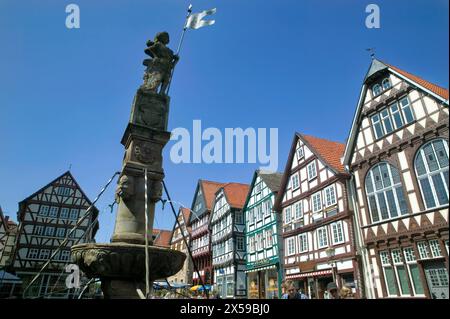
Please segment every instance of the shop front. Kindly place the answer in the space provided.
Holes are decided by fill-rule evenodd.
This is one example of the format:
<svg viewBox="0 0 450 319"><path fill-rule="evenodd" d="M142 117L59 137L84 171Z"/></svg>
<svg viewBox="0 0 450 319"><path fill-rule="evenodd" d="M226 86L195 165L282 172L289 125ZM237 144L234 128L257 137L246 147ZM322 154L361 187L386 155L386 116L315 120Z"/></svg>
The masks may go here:
<svg viewBox="0 0 450 319"><path fill-rule="evenodd" d="M247 275L248 299L277 299L281 298L281 276L278 264L264 267L256 268L246 271Z"/></svg>

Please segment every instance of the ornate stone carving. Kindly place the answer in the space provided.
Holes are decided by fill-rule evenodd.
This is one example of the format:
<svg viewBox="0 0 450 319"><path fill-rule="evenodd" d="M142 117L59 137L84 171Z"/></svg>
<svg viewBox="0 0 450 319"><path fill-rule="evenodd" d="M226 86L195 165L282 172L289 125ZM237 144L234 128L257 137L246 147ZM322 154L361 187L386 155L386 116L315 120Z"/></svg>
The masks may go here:
<svg viewBox="0 0 450 319"><path fill-rule="evenodd" d="M135 123L149 127L155 129L162 130L166 130L166 122L167 112L166 105L163 100L152 94L148 94L138 93L135 104Z"/></svg>
<svg viewBox="0 0 450 319"><path fill-rule="evenodd" d="M126 175L122 175L118 183L115 194L116 202L120 203L121 198L122 199L126 201L130 199L135 193L134 186L134 177Z"/></svg>
<svg viewBox="0 0 450 319"><path fill-rule="evenodd" d="M134 147L134 154L136 159L140 162L147 164L154 164L157 159L158 150L152 144L148 142L137 142L135 146Z"/></svg>

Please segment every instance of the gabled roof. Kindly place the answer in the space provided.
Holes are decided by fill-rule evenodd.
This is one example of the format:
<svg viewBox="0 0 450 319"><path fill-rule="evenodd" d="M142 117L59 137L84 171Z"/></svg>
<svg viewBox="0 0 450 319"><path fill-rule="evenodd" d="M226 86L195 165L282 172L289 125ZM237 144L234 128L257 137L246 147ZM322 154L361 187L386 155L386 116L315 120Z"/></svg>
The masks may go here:
<svg viewBox="0 0 450 319"><path fill-rule="evenodd" d="M228 183L226 184L215 193L217 194L223 188L228 204L233 208L242 209L245 203L249 190L249 186L248 184L236 183Z"/></svg>
<svg viewBox="0 0 450 319"><path fill-rule="evenodd" d="M430 82L390 64L381 61L376 59L373 59L364 80L364 82L360 92L358 103L356 108L349 135L345 149L343 163L347 166L351 160L351 156L358 131L358 126L367 86L366 84L371 77L383 70L387 70L412 85L418 88L434 97L445 105L449 105L449 90Z"/></svg>
<svg viewBox="0 0 450 319"><path fill-rule="evenodd" d="M282 180L283 174L278 172L274 172L259 170L259 169L254 172L251 184L250 185L246 200L245 199L244 209L246 209L251 196L251 193L254 187L257 176L259 176L262 180L273 193L278 193L279 189L280 189Z"/></svg>
<svg viewBox="0 0 450 319"><path fill-rule="evenodd" d="M215 195L218 189L219 189L225 185L225 183L222 183L200 179L198 182L191 207L193 211L196 200L196 198L199 188L201 190L206 208L207 209L196 215L194 213L190 214L189 220L188 224L191 224L195 219L199 218L204 215L207 211L211 211L213 203L215 199Z"/></svg>
<svg viewBox="0 0 450 319"><path fill-rule="evenodd" d="M66 176L70 177L77 187L88 203L90 205L92 205L92 203L89 198L88 198L73 176L70 171L67 171L62 174L41 188L26 198L19 202L19 214L22 212L23 215L22 209L26 202L31 199L35 196L49 187L57 181L63 177ZM98 215L99 211L94 205L92 209L92 214L94 220ZM99 227L99 223L97 222L95 226L93 228L93 237L94 237ZM18 216L19 222L22 217L22 215Z"/></svg>
<svg viewBox="0 0 450 319"><path fill-rule="evenodd" d="M317 156L323 160L325 165L328 165L338 173L346 173L343 164L341 163L341 159L343 155L345 147L345 144L324 139L308 135L304 135L297 133L297 134L309 147Z"/></svg>
<svg viewBox="0 0 450 319"><path fill-rule="evenodd" d="M184 221L186 224L189 220L190 214L190 212L191 214L190 209L183 207L180 208L181 213L183 216Z"/></svg>
<svg viewBox="0 0 450 319"><path fill-rule="evenodd" d="M168 230L158 229L153 229L153 231L152 233L154 238L153 243L155 246L170 247L170 242L172 234L172 231Z"/></svg>
<svg viewBox="0 0 450 319"><path fill-rule="evenodd" d="M256 173L263 181L272 192L278 192L280 188L283 174L279 172L271 172L267 171L257 170Z"/></svg>
<svg viewBox="0 0 450 319"><path fill-rule="evenodd" d="M297 132L294 135L289 154L281 182L280 189L275 200L274 210L280 211L281 207L281 202L284 196L284 192L289 181L292 163L298 140L301 139L307 146L322 162L326 166L337 174L348 175L341 162L345 147L344 144L308 135L304 135Z"/></svg>
<svg viewBox="0 0 450 319"><path fill-rule="evenodd" d="M204 180L200 180L201 188L202 186L202 191L207 209L210 210L212 209L212 205L214 201L217 190L227 184L223 183L221 183L210 181Z"/></svg>

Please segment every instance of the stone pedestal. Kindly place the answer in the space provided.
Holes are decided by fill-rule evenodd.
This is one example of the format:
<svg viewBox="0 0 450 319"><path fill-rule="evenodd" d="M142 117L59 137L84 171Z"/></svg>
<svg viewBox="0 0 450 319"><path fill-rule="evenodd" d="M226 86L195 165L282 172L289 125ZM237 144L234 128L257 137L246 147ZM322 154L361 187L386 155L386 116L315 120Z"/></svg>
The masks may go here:
<svg viewBox="0 0 450 319"><path fill-rule="evenodd" d="M115 226L111 244L86 244L72 246L72 259L89 278L100 278L105 298L140 298L136 290L140 289L145 293L146 270L145 265L145 237L147 232L149 245L152 245L152 235L155 207L162 195L162 181L164 177L162 151L171 136L167 129L170 98L165 94L173 68L178 58L166 45L170 41L167 32L157 33L155 40L147 43L148 47L146 51L152 58L144 61L147 68L144 77L144 84L138 89L133 102L129 121L121 141L125 149L121 173L116 191L116 200L118 207ZM181 252L159 247L149 246L149 273L150 281L166 278L175 274L182 268L186 255ZM146 233L145 214L146 195L147 195L147 211L149 224ZM145 190L145 177L147 177L147 194Z"/></svg>

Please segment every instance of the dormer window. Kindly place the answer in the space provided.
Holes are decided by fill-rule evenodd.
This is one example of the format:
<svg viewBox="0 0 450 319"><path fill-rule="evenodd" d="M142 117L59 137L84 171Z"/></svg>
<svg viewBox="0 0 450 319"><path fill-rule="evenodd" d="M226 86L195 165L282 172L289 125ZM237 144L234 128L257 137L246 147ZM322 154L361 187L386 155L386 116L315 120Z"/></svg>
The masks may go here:
<svg viewBox="0 0 450 319"><path fill-rule="evenodd" d="M389 89L392 87L390 81L388 77L385 77L381 82L375 83L372 87L372 91L373 97L375 97L379 95L384 91Z"/></svg>
<svg viewBox="0 0 450 319"><path fill-rule="evenodd" d="M382 89L380 85L379 84L375 84L372 88L373 96L378 96L382 91Z"/></svg>
<svg viewBox="0 0 450 319"><path fill-rule="evenodd" d="M387 89L391 88L391 84L389 78L385 78L384 80L383 78L382 84L383 90L387 90Z"/></svg>

